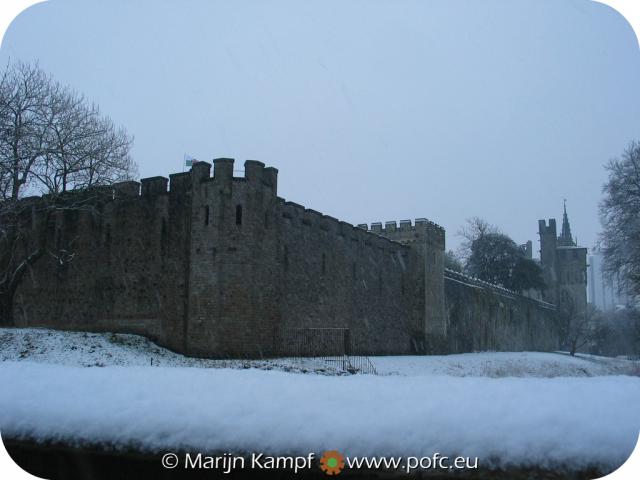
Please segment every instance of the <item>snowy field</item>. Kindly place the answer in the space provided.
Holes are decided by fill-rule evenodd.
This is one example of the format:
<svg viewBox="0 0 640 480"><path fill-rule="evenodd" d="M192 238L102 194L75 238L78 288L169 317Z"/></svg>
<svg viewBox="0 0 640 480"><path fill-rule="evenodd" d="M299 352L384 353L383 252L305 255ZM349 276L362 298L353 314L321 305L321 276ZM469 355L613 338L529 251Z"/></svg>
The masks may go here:
<svg viewBox="0 0 640 480"><path fill-rule="evenodd" d="M572 357L565 353L516 352L485 352L481 353L433 356L370 357L380 375L407 375L412 376L441 375L461 377L475 376L480 377L581 377L615 375L623 375L640 376L640 362L614 358L598 357L590 355L580 355Z"/></svg>
<svg viewBox="0 0 640 480"><path fill-rule="evenodd" d="M129 366L227 368L245 368L272 369L305 373L312 372L321 374L334 375L343 373L330 365L309 359L229 360L216 360L185 357L158 346L144 337L135 335L103 333L69 332L46 329L16 329L0 328L0 361L11 360L86 367Z"/></svg>
<svg viewBox="0 0 640 480"><path fill-rule="evenodd" d="M372 359L381 375L333 375L300 374L301 367L290 360L250 362L188 359L160 348L139 337L127 335L65 333L46 330L0 329L0 431L9 438L64 442L78 445L101 442L117 447L154 451L183 449L229 452L309 453L335 448L350 455L458 455L479 457L479 466L506 466L580 469L593 465L610 471L622 463L634 448L640 427L640 391L639 362L594 357L576 358L554 353L489 353L425 357L376 357Z"/></svg>
<svg viewBox="0 0 640 480"><path fill-rule="evenodd" d="M304 373L310 372L331 375L344 373L320 361L300 359L236 360L217 360L189 358L158 346L144 337L124 334L73 332L67 332L48 329L16 329L0 328L0 361L23 361L83 367L130 366L228 368L252 368ZM482 353L437 356L397 356L369 357L380 375L424 376L429 375L499 377L537 377L625 375L640 376L640 361L633 361L586 355L575 357L559 353L517 352L486 352Z"/></svg>

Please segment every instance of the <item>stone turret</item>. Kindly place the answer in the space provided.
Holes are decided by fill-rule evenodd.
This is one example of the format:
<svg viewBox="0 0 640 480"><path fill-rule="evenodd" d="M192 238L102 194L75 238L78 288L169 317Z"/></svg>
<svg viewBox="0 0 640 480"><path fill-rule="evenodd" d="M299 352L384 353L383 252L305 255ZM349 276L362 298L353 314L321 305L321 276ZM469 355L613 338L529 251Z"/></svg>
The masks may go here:
<svg viewBox="0 0 640 480"><path fill-rule="evenodd" d="M539 221L539 229L541 249L541 265L546 286L543 296L544 300L556 305L561 309L571 308L575 316L585 313L587 304L586 293L586 286L587 248L578 246L573 239L565 201L563 208L563 217L562 230L560 236L556 236L556 224L554 219L550 219L548 227L543 219Z"/></svg>
<svg viewBox="0 0 640 480"><path fill-rule="evenodd" d="M557 240L556 219L548 219L548 226L546 221L542 219L543 220L539 220L540 252L541 265L543 272L543 277L546 287L543 293L543 299L548 302L553 304L557 304L556 293L556 285L557 281L556 268L556 256Z"/></svg>
<svg viewBox="0 0 640 480"><path fill-rule="evenodd" d="M415 219L415 225L409 220L401 220L398 227L396 221L386 221L383 228L381 223L372 223L370 232L377 234L410 247L417 261L418 275L420 282L414 313L416 317L414 321L417 326L415 336L415 350L420 353L443 353L446 349L447 326L444 299L444 268L445 232L442 227L424 218ZM367 228L367 224L360 224L360 228Z"/></svg>

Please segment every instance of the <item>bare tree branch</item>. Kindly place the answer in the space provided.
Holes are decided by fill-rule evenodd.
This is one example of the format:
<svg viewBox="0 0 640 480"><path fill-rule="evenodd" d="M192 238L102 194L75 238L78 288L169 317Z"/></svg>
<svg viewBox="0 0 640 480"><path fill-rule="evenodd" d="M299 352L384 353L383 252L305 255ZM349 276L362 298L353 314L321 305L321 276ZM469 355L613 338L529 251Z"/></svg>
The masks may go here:
<svg viewBox="0 0 640 480"><path fill-rule="evenodd" d="M611 277L615 276L620 279L619 286L632 296L640 296L640 142L632 142L623 154L621 159L611 160L605 167L609 173L608 181L603 188L604 198L600 205L600 214L603 230L600 236L599 243L604 256L604 271Z"/></svg>
<svg viewBox="0 0 640 480"><path fill-rule="evenodd" d="M54 213L63 210L94 209L92 197L87 192L89 188L131 178L137 174L137 168L130 155L133 138L122 128L116 127L110 118L102 115L96 105L88 103L83 96L54 81L35 64L19 63L8 65L0 78L0 321L10 323L14 293L25 272L46 254L55 258L61 267L75 259L72 241L62 245L51 245L48 237L50 222ZM23 198L26 192L43 196L31 202ZM70 192L82 192L82 195L69 195Z"/></svg>

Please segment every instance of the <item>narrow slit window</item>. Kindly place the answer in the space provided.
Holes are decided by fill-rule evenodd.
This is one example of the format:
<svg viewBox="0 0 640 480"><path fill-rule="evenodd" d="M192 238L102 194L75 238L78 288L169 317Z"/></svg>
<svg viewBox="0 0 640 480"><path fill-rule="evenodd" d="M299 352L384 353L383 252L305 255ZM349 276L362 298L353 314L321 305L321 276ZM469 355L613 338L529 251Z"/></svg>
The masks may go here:
<svg viewBox="0 0 640 480"><path fill-rule="evenodd" d="M209 206L205 206L204 211L204 223L205 225L209 225L209 212L210 214Z"/></svg>
<svg viewBox="0 0 640 480"><path fill-rule="evenodd" d="M242 223L242 216L243 214L242 207L241 205L237 205L236 208L236 225L241 225Z"/></svg>
<svg viewBox="0 0 640 480"><path fill-rule="evenodd" d="M289 255L288 248L285 244L283 251L283 263L285 273L287 270L288 272L289 264Z"/></svg>
<svg viewBox="0 0 640 480"><path fill-rule="evenodd" d="M161 229L161 254L163 258L167 254L168 244L168 237L167 222L165 218L162 218Z"/></svg>

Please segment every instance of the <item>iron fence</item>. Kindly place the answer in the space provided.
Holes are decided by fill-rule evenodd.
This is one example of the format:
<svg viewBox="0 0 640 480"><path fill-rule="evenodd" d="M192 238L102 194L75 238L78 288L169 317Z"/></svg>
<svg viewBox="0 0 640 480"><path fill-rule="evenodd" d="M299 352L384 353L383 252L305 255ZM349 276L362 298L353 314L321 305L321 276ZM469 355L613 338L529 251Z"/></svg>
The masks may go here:
<svg viewBox="0 0 640 480"><path fill-rule="evenodd" d="M298 360L311 360L318 364L330 366L338 370L350 373L378 374L376 369L368 357L360 355L352 355L351 333L348 328L336 328L327 327L323 328L277 328L274 332L274 352L279 357L286 357Z"/></svg>

